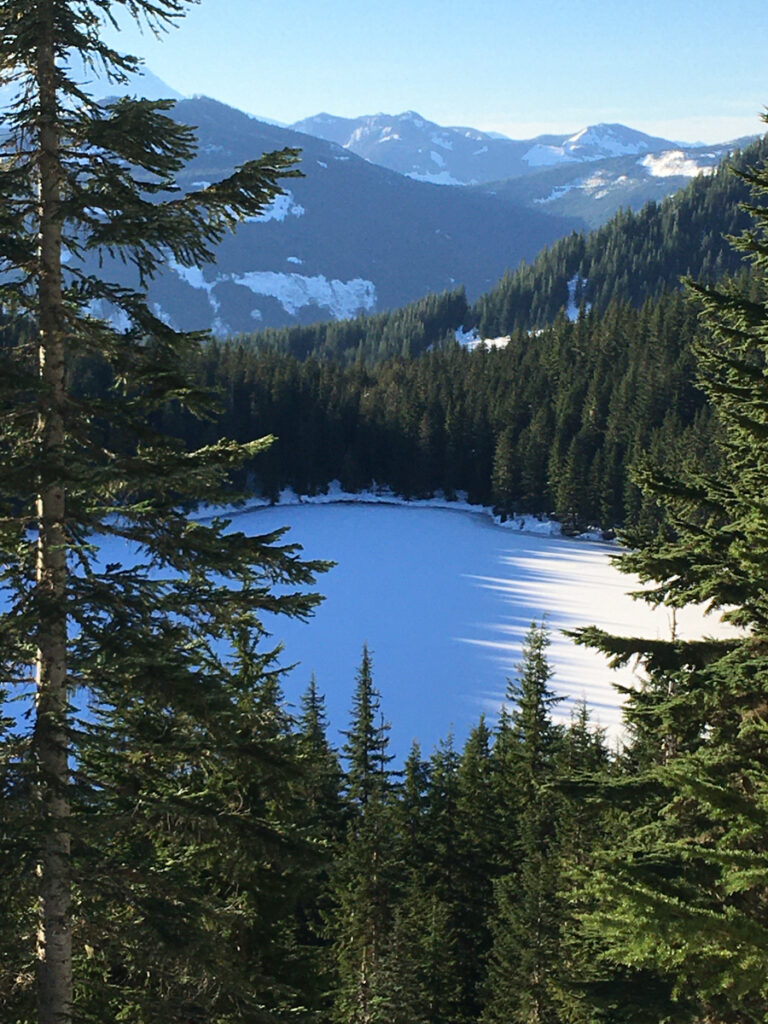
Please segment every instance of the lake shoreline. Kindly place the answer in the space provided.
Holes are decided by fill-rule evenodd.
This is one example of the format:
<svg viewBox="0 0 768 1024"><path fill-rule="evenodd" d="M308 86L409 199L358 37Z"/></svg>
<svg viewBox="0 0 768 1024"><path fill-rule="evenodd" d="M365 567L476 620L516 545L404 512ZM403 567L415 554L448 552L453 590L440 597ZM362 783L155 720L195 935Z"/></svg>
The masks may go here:
<svg viewBox="0 0 768 1024"><path fill-rule="evenodd" d="M468 502L466 492L458 492L455 499L447 498L441 491L429 498L405 498L393 492L387 487L377 487L357 492L344 491L338 481L332 481L326 492L313 495L298 494L291 488L283 489L277 499L259 498L248 499L233 511L231 506L227 507L226 518L235 518L262 508L291 507L309 505L379 505L397 507L439 509L486 517L495 527L517 533L561 538L565 540L596 542L615 545L616 541L605 536L604 531L597 529L590 529L577 534L564 533L561 524L553 519L528 513L511 514L503 517L495 513L491 507ZM207 519L222 512L205 508L200 518Z"/></svg>

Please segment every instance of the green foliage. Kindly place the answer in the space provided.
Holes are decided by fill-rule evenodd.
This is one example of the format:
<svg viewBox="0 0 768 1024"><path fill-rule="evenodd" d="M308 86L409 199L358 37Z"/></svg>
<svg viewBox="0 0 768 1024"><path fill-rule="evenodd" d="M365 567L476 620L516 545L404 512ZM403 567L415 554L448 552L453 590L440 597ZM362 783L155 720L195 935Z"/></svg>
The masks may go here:
<svg viewBox="0 0 768 1024"><path fill-rule="evenodd" d="M372 365L397 357L416 357L431 348L438 348L454 339L456 331L464 327L469 319L469 309L463 288L439 294L430 294L404 307L387 312L343 321L320 322L314 325L281 329L266 329L246 335L239 335L233 340L248 349L289 355L300 360L311 358L320 361L332 361L342 366L357 363Z"/></svg>
<svg viewBox="0 0 768 1024"><path fill-rule="evenodd" d="M735 243L738 250L747 254L764 285L747 289L738 283L718 288L694 286L706 331L696 349L701 382L717 414L719 460L701 458L675 475L646 469L641 482L667 511L667 527L623 557L623 565L653 584L647 599L676 608L701 601L743 629L734 639L689 641L675 635L665 642L610 637L591 629L580 634L582 641L597 645L618 661L640 654L650 678L642 691L628 697L641 772L633 827L599 858L592 882L597 899L590 925L605 938L605 958L637 976L656 976L656 991L668 994L662 1019L754 1023L765 1020L766 984L760 965L765 962L766 844L766 640L765 568L768 561L765 494L766 442L766 350L768 319L764 284L768 260L768 211L758 203L768 189L768 172L764 164L742 174L756 197L749 209L755 226Z"/></svg>
<svg viewBox="0 0 768 1024"><path fill-rule="evenodd" d="M558 900L560 869L557 839L558 799L550 787L556 773L556 754L562 732L552 723L550 709L557 699L549 687L552 672L545 653L550 639L544 627L533 624L527 633L517 682L509 684L507 696L514 704L511 718L502 717L499 738L499 780L515 810L514 844L495 887L495 905L492 923L493 944L489 958L483 1021L555 1024L560 1020L555 991L560 958L560 931L563 913Z"/></svg>
<svg viewBox="0 0 768 1024"><path fill-rule="evenodd" d="M0 569L2 676L19 700L9 705L16 729L2 737L4 860L11 864L8 920L18 937L3 954L3 999L13 1020L63 1024L74 1014L82 1021L268 1020L303 1005L295 989L298 954L286 923L293 882L309 856L291 827L290 778L295 769L269 652L261 651L263 611L307 617L319 598L300 592L324 565L300 560L299 549L274 534L249 538L230 532L224 519L189 519L185 507L231 500L231 472L267 446L251 435L241 444L220 440L188 449L163 432L158 413L172 405L194 419L211 411L212 397L187 372L204 335L176 333L146 307L144 285L168 258L186 267L210 259L216 243L243 217L255 215L280 192L279 179L294 173L295 151L268 154L205 189L182 195L174 175L195 150L192 132L168 116L169 103L126 99L100 107L73 80L66 59L71 51L121 82L137 63L112 51L99 37L100 22L123 10L154 30L176 21L188 5L180 0L99 0L94 4L53 0L11 1L0 7L0 78L19 90L2 143L0 190L2 212L0 301L8 324L0 353ZM139 283L135 291L84 269L111 255L133 267Z"/></svg>
<svg viewBox="0 0 768 1024"><path fill-rule="evenodd" d="M350 491L382 484L407 497L466 490L472 500L495 505L499 513L554 513L574 531L593 524L610 530L620 523L656 525L659 512L645 504L631 477L632 469L647 449L663 464L677 465L694 449L707 446L712 427L702 396L693 386L691 347L697 328L696 315L675 292L636 311L626 306L612 306L603 318L591 315L575 324L562 319L532 338L517 331L504 349L468 351L455 344L413 359L397 359L368 368L357 365L344 369L329 363L254 352L234 342L209 345L197 363L200 380L219 389L224 407L217 419L204 427L170 409L163 412L167 426L193 446L213 442L221 435L241 440L271 430L279 437L273 448L252 461L241 481L271 497L288 485L302 493L316 493L337 478Z"/></svg>
<svg viewBox="0 0 768 1024"><path fill-rule="evenodd" d="M393 855L393 833L391 827L391 780L387 766L390 760L386 725L380 715L380 696L373 683L371 658L366 644L357 676L350 726L343 751L348 766L345 775L345 795L350 811L346 838L334 865L333 890L336 907L333 929L334 948L337 972L334 1012L336 1019L353 1024L371 1024L386 1021L387 989L385 960L393 918L393 903L398 877Z"/></svg>

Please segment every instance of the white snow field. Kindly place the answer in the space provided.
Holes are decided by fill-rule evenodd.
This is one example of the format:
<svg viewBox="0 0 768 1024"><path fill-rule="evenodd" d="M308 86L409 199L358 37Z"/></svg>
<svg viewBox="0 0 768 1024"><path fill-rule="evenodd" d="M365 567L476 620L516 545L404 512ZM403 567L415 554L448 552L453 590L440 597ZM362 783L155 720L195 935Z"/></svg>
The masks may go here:
<svg viewBox="0 0 768 1024"><path fill-rule="evenodd" d="M316 582L326 600L307 624L275 617L266 624L274 640L285 644L280 664L294 667L284 679L285 696L295 707L313 672L326 699L333 743L343 742L339 732L348 726L351 697L364 641L373 653L374 680L381 693L384 718L391 723L392 750L400 761L417 738L425 755L452 732L459 748L483 712L492 724L503 698L506 682L521 659L521 641L531 622L545 617L552 634L550 660L555 670L552 686L564 698L555 714L566 721L575 703L585 697L596 724L606 727L612 742L621 736L620 702L612 684L632 682L633 670L611 671L601 655L574 645L560 631L591 623L625 635L669 636L671 625L668 609L655 609L626 595L636 584L610 564L617 546L593 540L567 539L520 529L520 521L500 527L487 512L431 506L428 502L413 504L330 503L331 495L322 502L283 504L235 512L232 528L255 534L289 525L287 540L302 544L305 557L335 560L339 564ZM723 631L718 618L693 609L678 613L676 627L679 635L705 635ZM546 532L552 525L528 521L526 525Z"/></svg>

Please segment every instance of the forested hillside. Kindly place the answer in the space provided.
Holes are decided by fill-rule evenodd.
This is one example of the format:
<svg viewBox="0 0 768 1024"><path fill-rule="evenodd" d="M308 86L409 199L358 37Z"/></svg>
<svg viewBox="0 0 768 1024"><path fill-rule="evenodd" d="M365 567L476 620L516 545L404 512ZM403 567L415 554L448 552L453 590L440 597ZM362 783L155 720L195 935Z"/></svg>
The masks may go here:
<svg viewBox="0 0 768 1024"><path fill-rule="evenodd" d="M352 492L378 483L408 497L467 490L471 500L494 506L501 512L555 513L569 529L598 524L604 528L655 520L653 506L643 501L630 476L640 454L649 451L662 461L681 459L709 442L712 423L702 395L694 387L690 345L698 327L696 309L676 290L638 309L614 302L603 317L593 313L574 323L561 314L553 326L534 335L515 330L507 347L469 350L454 341L412 359L404 355L367 366L256 350L239 340L208 345L197 368L205 384L219 390L223 407L218 417L205 427L168 409L163 424L195 445L226 436L243 440L272 431L278 438L273 448L253 461L245 484L270 496L289 485L300 493L316 493L336 478Z"/></svg>
<svg viewBox="0 0 768 1024"><path fill-rule="evenodd" d="M479 337L492 338L507 335L516 329L531 330L551 325L560 310L581 305L603 314L611 302L629 303L638 308L648 298L658 298L664 290L679 290L682 276L712 282L739 270L742 262L727 240L747 227L749 216L740 206L748 197L748 187L730 168L744 169L768 154L768 143L763 139L723 162L714 174L696 177L684 190L659 203L649 203L638 212L622 211L601 228L588 233L573 233L541 251L533 262L508 271L498 284L468 308L462 290L429 296L402 308L376 315L362 315L353 320L319 322L311 326L263 330L237 336L244 344L305 358L311 356L342 361L361 360L368 364L397 355L414 355L438 345L457 330L474 326Z"/></svg>
<svg viewBox="0 0 768 1024"><path fill-rule="evenodd" d="M298 359L312 358L332 361L342 365L358 362L372 365L395 356L411 357L455 340L456 331L471 319L464 288L438 294L431 294L406 306L384 313L337 321L323 321L309 326L280 329L265 329L256 333L237 336L237 342L248 348L290 355Z"/></svg>
<svg viewBox="0 0 768 1024"><path fill-rule="evenodd" d="M602 227L586 235L574 233L543 250L531 264L509 270L496 287L477 300L474 317L481 337L494 337L507 334L515 328L532 329L551 323L558 311L569 304L569 283L577 306L584 303L603 313L611 301L628 301L636 305L659 295L663 289L678 288L683 275L711 283L741 267L741 257L731 248L727 237L738 234L749 225L749 215L739 206L750 198L748 186L730 168L743 171L768 155L768 142L764 138L722 163L714 175L696 177L686 189L659 203L649 203L638 212L622 211Z"/></svg>

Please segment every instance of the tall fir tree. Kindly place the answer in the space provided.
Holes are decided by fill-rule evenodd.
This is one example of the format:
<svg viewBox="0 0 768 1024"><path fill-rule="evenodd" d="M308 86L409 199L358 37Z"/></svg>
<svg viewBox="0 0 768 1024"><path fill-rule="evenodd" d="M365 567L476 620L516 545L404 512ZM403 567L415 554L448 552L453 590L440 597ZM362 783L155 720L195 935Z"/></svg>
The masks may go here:
<svg viewBox="0 0 768 1024"><path fill-rule="evenodd" d="M393 909L399 877L394 864L394 838L392 826L392 781L389 767L392 757L388 752L388 725L381 714L380 695L374 684L371 656L366 643L363 648L352 705L351 721L342 752L346 760L344 791L349 813L347 829L334 866L334 897L337 906L334 923L334 946L337 974L335 1018L344 1024L384 1024L386 1017L384 953L393 919Z"/></svg>
<svg viewBox="0 0 768 1024"><path fill-rule="evenodd" d="M219 505L230 501L229 471L265 447L262 440L239 445L222 442L192 452L153 429L161 410L172 403L203 416L212 402L184 373L204 335L179 333L157 318L146 304L145 285L167 259L189 267L212 260L215 245L242 217L255 216L280 191L279 178L292 173L295 151L270 154L240 167L226 180L182 195L173 176L194 152L193 133L167 115L171 103L129 99L101 106L90 99L70 70L77 60L121 82L138 64L109 47L100 36L101 23L124 12L157 32L173 24L189 6L182 0L8 0L0 5L0 79L17 91L6 121L0 168L2 208L0 304L13 325L15 341L2 347L0 451L0 538L3 678L23 693L35 686L28 742L23 750L35 817L20 843L31 850L19 900L27 899L25 935L37 915L36 975L17 1018L55 1024L89 1018L100 985L105 999L96 1016L102 1023L130 1010L120 1006L120 988L141 986L141 966L127 953L117 974L91 971L94 949L81 939L110 901L136 912L142 886L137 836L120 852L101 816L104 800L121 802L121 823L129 822L132 808L166 807L175 778L174 814L212 821L230 798L208 799L209 749L203 737L220 737L221 722L247 733L253 725L248 682L228 664L226 638L243 631L259 636L261 610L306 616L316 599L293 588L311 582L319 564L301 562L296 547L279 544L279 534L250 538L227 532L225 520L192 521L183 510L201 501ZM199 987L192 964L202 952L188 943L177 975L188 982L165 1004L166 988L147 986L152 999L136 1003L134 1020L170 1020L232 1012L216 983ZM115 866L107 891L87 870L93 852L108 847ZM74 372L87 361L97 368L107 392L73 388ZM186 871L172 870L181 915L196 913ZM216 934L213 898L192 931L199 940ZM110 258L133 270L134 287L108 279ZM257 984L246 997L255 1014L269 1015L268 985L259 997ZM180 962L167 935L155 948L157 957ZM111 784L129 773L133 782L118 793ZM166 840L156 833L145 837L158 853ZM112 751L105 744L114 734L121 740ZM23 731L27 718L23 708L16 715Z"/></svg>
<svg viewBox="0 0 768 1024"><path fill-rule="evenodd" d="M518 1024L559 1024L557 984L561 920L562 914L558 897L560 869L557 839L558 799L553 789L561 731L551 720L551 707L558 699L549 686L553 674L545 652L551 640L544 626L533 623L526 635L518 681L509 685L507 695L514 703L509 723L505 723L506 784L517 813L517 847L505 874L496 882L492 926L493 944L488 960L485 1005L482 1018L485 1024L514 1022Z"/></svg>

